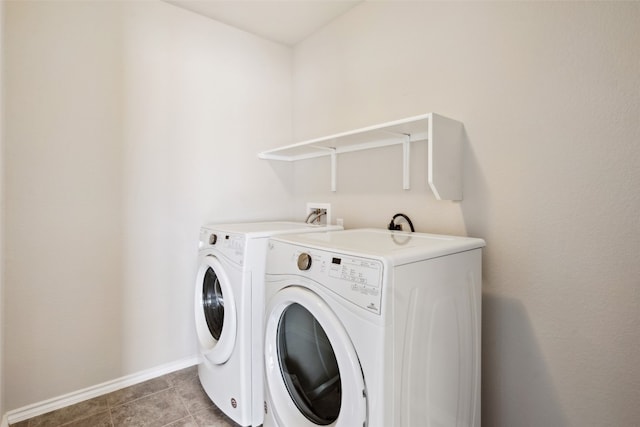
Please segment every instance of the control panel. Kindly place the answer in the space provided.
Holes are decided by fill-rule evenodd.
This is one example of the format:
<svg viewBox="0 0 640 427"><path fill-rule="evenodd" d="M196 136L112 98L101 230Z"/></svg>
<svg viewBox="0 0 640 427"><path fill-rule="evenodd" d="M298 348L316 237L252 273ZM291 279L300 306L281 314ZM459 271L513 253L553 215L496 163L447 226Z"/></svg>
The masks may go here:
<svg viewBox="0 0 640 427"><path fill-rule="evenodd" d="M244 259L245 239L242 234L238 234L226 233L221 231L217 231L202 229L200 233L200 249L215 249L221 254L237 263L242 264Z"/></svg>
<svg viewBox="0 0 640 427"><path fill-rule="evenodd" d="M383 263L379 260L339 254L318 250L306 249L302 250L298 249L293 252L292 259L298 274L305 276L352 302L369 311L380 314L382 297Z"/></svg>

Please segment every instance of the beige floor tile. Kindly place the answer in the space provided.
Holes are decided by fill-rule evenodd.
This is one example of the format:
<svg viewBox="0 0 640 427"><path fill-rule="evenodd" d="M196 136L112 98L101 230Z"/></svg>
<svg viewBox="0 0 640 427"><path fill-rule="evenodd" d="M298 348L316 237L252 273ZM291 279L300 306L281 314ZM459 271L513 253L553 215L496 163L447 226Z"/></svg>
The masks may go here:
<svg viewBox="0 0 640 427"><path fill-rule="evenodd" d="M160 427L182 419L188 417L189 414L183 404L176 392L172 389L168 389L146 397L118 406L110 408L114 427L140 427L144 426L155 427Z"/></svg>
<svg viewBox="0 0 640 427"><path fill-rule="evenodd" d="M216 407L213 406L206 409L197 412L192 414L192 415L196 422L199 427L236 427L237 425Z"/></svg>
<svg viewBox="0 0 640 427"><path fill-rule="evenodd" d="M185 381L189 381L194 378L198 378L198 374L197 365L167 374L165 377L169 382L172 386L176 386Z"/></svg>
<svg viewBox="0 0 640 427"><path fill-rule="evenodd" d="M92 415L95 415L108 410L107 400L105 396L102 396L92 399L45 414L33 418L29 420L29 427L55 427L77 420L85 418Z"/></svg>
<svg viewBox="0 0 640 427"><path fill-rule="evenodd" d="M187 417L172 423L165 426L163 427L199 427L195 420L194 420L192 416Z"/></svg>
<svg viewBox="0 0 640 427"><path fill-rule="evenodd" d="M109 406L112 407L127 403L140 398L154 394L160 391L165 390L171 387L171 385L166 376L156 378L122 389L116 391L106 395Z"/></svg>
<svg viewBox="0 0 640 427"><path fill-rule="evenodd" d="M65 424L64 427L112 427L112 424L110 412L107 409L107 411L85 418L75 421L69 424Z"/></svg>
<svg viewBox="0 0 640 427"><path fill-rule="evenodd" d="M214 405L200 384L199 378L196 376L188 380L183 381L176 386L175 389L185 405L185 406L190 413L194 413L212 406Z"/></svg>

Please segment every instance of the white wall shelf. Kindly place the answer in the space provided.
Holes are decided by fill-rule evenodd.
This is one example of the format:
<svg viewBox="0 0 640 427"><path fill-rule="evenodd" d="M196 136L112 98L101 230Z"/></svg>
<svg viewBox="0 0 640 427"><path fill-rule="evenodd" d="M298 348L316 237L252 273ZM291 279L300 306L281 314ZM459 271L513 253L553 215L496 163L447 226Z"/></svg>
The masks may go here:
<svg viewBox="0 0 640 427"><path fill-rule="evenodd" d="M331 157L331 190L336 191L337 154L364 150L393 145L403 145L403 189L410 189L409 174L410 142L428 141L428 183L438 200L462 200L462 166L461 162L462 152L463 124L458 121L433 113L425 114L305 141L261 152L258 156L262 159L284 161L294 161L327 156Z"/></svg>

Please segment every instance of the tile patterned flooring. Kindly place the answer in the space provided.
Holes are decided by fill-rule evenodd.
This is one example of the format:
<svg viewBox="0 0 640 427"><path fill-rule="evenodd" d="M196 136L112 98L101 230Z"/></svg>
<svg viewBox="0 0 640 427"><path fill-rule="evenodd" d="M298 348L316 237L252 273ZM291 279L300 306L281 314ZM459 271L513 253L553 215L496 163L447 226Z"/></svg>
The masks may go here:
<svg viewBox="0 0 640 427"><path fill-rule="evenodd" d="M92 399L20 422L10 425L15 427L143 427L237 427L238 425L220 411L209 399L200 385L196 366L194 366Z"/></svg>

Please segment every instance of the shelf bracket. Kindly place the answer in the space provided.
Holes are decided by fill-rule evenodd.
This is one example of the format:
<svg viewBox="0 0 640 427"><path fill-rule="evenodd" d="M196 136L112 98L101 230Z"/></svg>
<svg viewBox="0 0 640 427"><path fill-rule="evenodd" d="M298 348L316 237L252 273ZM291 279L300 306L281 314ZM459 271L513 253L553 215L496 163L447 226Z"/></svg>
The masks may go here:
<svg viewBox="0 0 640 427"><path fill-rule="evenodd" d="M431 112L428 130L428 183L437 199L444 200L461 201L463 197L462 190L462 152L464 132L462 123Z"/></svg>
<svg viewBox="0 0 640 427"><path fill-rule="evenodd" d="M330 159L331 163L331 190L332 192L336 192L337 188L337 151L335 147L331 147Z"/></svg>
<svg viewBox="0 0 640 427"><path fill-rule="evenodd" d="M405 133L403 144L403 190L410 190L410 148L411 136Z"/></svg>

